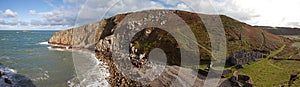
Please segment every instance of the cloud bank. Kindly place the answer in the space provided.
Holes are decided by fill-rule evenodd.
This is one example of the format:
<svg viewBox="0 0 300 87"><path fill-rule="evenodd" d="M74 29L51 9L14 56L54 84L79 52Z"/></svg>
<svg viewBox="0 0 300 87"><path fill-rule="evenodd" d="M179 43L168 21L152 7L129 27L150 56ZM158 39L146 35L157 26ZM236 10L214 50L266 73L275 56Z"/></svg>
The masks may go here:
<svg viewBox="0 0 300 87"><path fill-rule="evenodd" d="M38 12L34 9L28 11L29 14L39 17L39 18L26 21L15 19L9 21L6 19L11 19L16 17L22 14L19 14L10 9L6 9L5 11L0 11L0 27L10 28L18 26L21 27L27 27L30 29L66 29L71 27L78 26L86 24L93 22L99 21L103 18L106 18L117 14L135 11L138 11L150 9L177 9L195 12L207 14L221 14L226 15L246 23L253 25L280 26L296 27L300 27L300 11L296 8L300 8L300 1L296 0L288 0L284 1L280 0L219 0L62 0L63 4L59 5L54 4L50 1L46 1L48 5L53 7L53 9L49 11L45 12Z"/></svg>

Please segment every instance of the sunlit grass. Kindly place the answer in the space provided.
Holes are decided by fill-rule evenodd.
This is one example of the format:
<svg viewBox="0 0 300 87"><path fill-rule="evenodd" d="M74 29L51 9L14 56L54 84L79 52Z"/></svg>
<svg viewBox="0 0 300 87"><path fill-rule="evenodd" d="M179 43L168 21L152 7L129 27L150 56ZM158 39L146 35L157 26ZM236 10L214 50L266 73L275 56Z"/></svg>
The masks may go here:
<svg viewBox="0 0 300 87"><path fill-rule="evenodd" d="M282 47L277 50L270 52L270 54L267 58L273 57L277 54L284 50L284 49L286 46L287 45L283 45Z"/></svg>
<svg viewBox="0 0 300 87"><path fill-rule="evenodd" d="M253 82L255 86L262 87L269 87L283 85L285 84L286 86L286 82L289 81L290 74L295 74L299 72L300 72L300 65L299 67L300 62L298 61L294 61L284 60L278 61L267 59L262 59L261 61L254 63L253 63L249 65L245 65L243 69L239 69L238 71L243 74L249 75L252 79ZM296 81L294 86L299 85L300 87L300 81Z"/></svg>

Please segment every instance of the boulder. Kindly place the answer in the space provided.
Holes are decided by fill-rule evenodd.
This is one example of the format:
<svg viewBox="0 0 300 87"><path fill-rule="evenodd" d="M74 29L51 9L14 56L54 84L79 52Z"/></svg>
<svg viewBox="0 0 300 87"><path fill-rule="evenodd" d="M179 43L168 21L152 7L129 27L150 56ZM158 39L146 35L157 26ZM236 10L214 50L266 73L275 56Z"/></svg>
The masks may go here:
<svg viewBox="0 0 300 87"><path fill-rule="evenodd" d="M246 75L238 75L238 80L242 82L242 81L245 82L250 80L250 77Z"/></svg>
<svg viewBox="0 0 300 87"><path fill-rule="evenodd" d="M0 77L2 77L2 72L0 70Z"/></svg>
<svg viewBox="0 0 300 87"><path fill-rule="evenodd" d="M4 78L4 82L11 85L12 83L12 81L7 78Z"/></svg>
<svg viewBox="0 0 300 87"><path fill-rule="evenodd" d="M239 64L235 66L236 69L240 69L243 68L243 65Z"/></svg>

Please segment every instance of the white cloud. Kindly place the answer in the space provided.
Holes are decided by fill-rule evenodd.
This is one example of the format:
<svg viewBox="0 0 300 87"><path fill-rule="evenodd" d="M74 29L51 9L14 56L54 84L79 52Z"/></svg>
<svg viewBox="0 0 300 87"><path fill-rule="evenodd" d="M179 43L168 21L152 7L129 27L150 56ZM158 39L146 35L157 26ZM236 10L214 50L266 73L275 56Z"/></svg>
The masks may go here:
<svg viewBox="0 0 300 87"><path fill-rule="evenodd" d="M182 3L182 1L178 0L161 0L162 2L168 5L174 5L174 6L178 4L178 3Z"/></svg>
<svg viewBox="0 0 300 87"><path fill-rule="evenodd" d="M17 19L13 19L9 21L7 21L3 19L0 18L0 25L14 26L19 25L27 25L28 23Z"/></svg>
<svg viewBox="0 0 300 87"><path fill-rule="evenodd" d="M0 18L0 24L5 22L5 20Z"/></svg>
<svg viewBox="0 0 300 87"><path fill-rule="evenodd" d="M191 11L208 14L223 14L252 25L257 25L276 26L285 26L296 27L300 27L300 25L298 25L294 22L300 23L300 8L300 1L298 0L284 0L286 1L278 0L181 0L182 2L178 0L159 0L162 2L169 5L175 5L177 6L173 9L182 9L182 7L184 7L183 3L188 7L192 9L183 9L186 10Z"/></svg>
<svg viewBox="0 0 300 87"><path fill-rule="evenodd" d="M254 25L267 25L290 26L291 24L287 22L299 22L299 20L287 21L289 20L286 15L292 15L288 18L295 17L299 17L295 15L300 15L300 14L292 14L297 12L292 12L295 8L299 8L300 4L295 4L296 0L284 1L262 0L250 0L252 1L246 0L195 0L159 0L157 1L149 0L95 0L87 0L86 4L81 3L79 6L82 8L78 14L76 21L77 26L101 20L102 17L106 18L107 17L113 16L117 14L128 12L144 10L149 9L158 9L167 8L184 10L207 14L223 14L234 18L241 21ZM63 2L75 2L72 0L66 0ZM292 6L282 6L284 4L288 4ZM287 9L294 9L292 10L285 10Z"/></svg>
<svg viewBox="0 0 300 87"><path fill-rule="evenodd" d="M30 10L28 14L40 16L42 18L34 19L29 22L18 21L18 25L25 24L32 27L39 26L34 28L50 28L50 25L54 27L50 29L62 27L62 28L74 26L75 23L78 26L89 23L99 21L104 17L104 18L113 16L117 14L137 11L151 9L163 9L163 8L184 10L207 14L222 14L227 15L241 21L254 25L282 26L287 26L300 27L300 10L297 8L300 8L300 0L288 0L284 1L280 0L89 0L85 3L86 0L63 0L63 4L60 6L56 6L49 1L46 1L49 5L53 7L53 10L45 12L38 12L34 10ZM0 11L1 17L15 17L19 14L7 8L4 12ZM5 21L5 19L0 20L0 25L7 24L14 24L13 21ZM48 27L41 27L46 26Z"/></svg>
<svg viewBox="0 0 300 87"><path fill-rule="evenodd" d="M69 3L62 6L56 7L52 9L54 10L43 12L38 12L34 10L29 10L29 14L37 16L38 16L41 18L33 19L28 23L32 26L49 26L47 27L52 26L56 28L60 26L61 27L65 28L67 26L69 27L74 26L74 23L76 19L77 13L79 10L79 6L81 5L75 5L78 3L70 4L70 0L66 1L63 2L67 3ZM51 1L47 1L48 4L52 6L54 6L55 5L50 2ZM71 7L73 8L68 8ZM52 29L54 28L49 28Z"/></svg>
<svg viewBox="0 0 300 87"><path fill-rule="evenodd" d="M4 12L0 11L1 15L4 17L15 17L19 14L16 12L11 11L13 10L8 9L7 8Z"/></svg>
<svg viewBox="0 0 300 87"><path fill-rule="evenodd" d="M82 7L82 8L79 13L78 16L76 23L78 25L86 24L89 23L93 22L98 21L103 17L108 17L113 16L117 14L129 12L144 10L149 9L161 9L165 7L161 4L161 3L150 0L88 0Z"/></svg>
<svg viewBox="0 0 300 87"><path fill-rule="evenodd" d="M177 8L181 10L185 10L189 8L185 5L187 4L181 3L179 4L177 4Z"/></svg>
<svg viewBox="0 0 300 87"><path fill-rule="evenodd" d="M29 10L29 13L33 15L34 14L36 14L36 11L34 10Z"/></svg>

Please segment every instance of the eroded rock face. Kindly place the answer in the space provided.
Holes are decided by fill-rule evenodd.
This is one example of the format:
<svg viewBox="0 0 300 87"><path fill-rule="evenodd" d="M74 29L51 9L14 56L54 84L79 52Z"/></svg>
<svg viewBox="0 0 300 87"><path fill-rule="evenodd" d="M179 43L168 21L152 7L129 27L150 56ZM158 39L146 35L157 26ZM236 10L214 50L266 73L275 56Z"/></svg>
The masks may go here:
<svg viewBox="0 0 300 87"><path fill-rule="evenodd" d="M78 48L95 49L95 45L99 40L99 34L100 36L103 30L105 25L104 21L101 22L97 22L90 24L82 26L76 28L72 28L67 30L62 30L64 31L57 32L52 36L48 42L51 44L55 44L71 46L71 47Z"/></svg>
<svg viewBox="0 0 300 87"><path fill-rule="evenodd" d="M58 32L57 32L52 36L48 42L51 44L56 44L67 45L71 45L72 41L72 33L73 29L68 29L70 30L65 30Z"/></svg>

